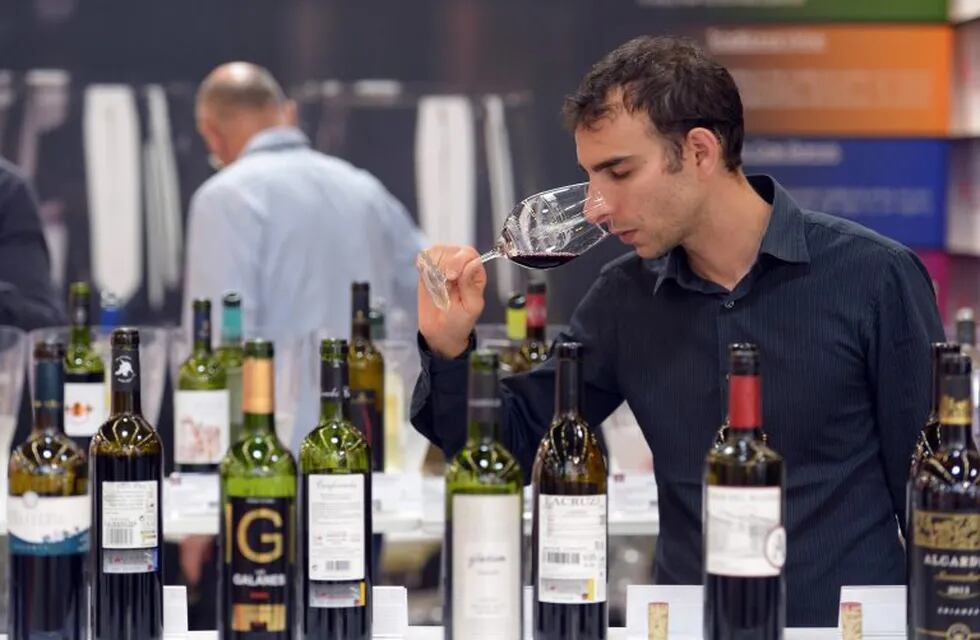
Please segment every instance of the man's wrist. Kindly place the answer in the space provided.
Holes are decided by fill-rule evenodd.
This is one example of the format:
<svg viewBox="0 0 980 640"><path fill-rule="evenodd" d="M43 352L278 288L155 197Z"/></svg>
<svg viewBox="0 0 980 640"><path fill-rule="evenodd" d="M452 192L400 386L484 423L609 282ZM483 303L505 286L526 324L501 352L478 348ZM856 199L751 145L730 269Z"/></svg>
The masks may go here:
<svg viewBox="0 0 980 640"><path fill-rule="evenodd" d="M475 331L470 333L465 342L458 348L437 348L432 346L427 340L423 334L419 333L419 345L424 351L428 351L430 355L440 359L448 361L462 359L466 357L470 351L474 350L476 346Z"/></svg>

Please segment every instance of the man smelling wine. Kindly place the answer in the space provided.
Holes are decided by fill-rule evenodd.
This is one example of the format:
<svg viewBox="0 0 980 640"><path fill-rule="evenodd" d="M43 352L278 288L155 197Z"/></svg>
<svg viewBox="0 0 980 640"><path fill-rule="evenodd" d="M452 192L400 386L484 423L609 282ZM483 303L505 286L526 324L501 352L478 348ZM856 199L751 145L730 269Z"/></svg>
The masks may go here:
<svg viewBox="0 0 980 640"><path fill-rule="evenodd" d="M740 165L744 131L741 99L730 73L691 43L680 39L643 37L624 44L597 64L566 103L565 114L575 139L579 163L608 206L596 221L636 251L606 266L573 315L565 340L583 343L584 419L595 426L625 400L629 402L656 458L661 520L655 580L664 584L697 584L702 582L702 462L727 411L726 348L730 343L754 343L764 355L761 374L767 383L761 411L768 445L784 457L786 474L786 617L788 626L835 626L841 585L904 583L905 569L896 519L905 526L905 481L913 445L929 409L930 343L942 339L942 327L927 272L910 250L849 221L802 209L770 176L745 176ZM434 247L428 255L449 277L449 309L441 311L423 291L418 300L422 372L413 403L413 424L451 458L465 443L466 359L475 342L473 329L483 309L487 274L474 248ZM553 413L554 361L503 381L500 438L527 472Z"/></svg>

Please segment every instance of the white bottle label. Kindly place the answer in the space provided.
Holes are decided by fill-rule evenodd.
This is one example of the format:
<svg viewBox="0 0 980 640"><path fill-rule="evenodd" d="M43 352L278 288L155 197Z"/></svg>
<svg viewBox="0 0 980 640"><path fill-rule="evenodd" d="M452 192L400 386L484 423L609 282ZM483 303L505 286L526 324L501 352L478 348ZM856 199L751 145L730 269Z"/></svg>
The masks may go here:
<svg viewBox="0 0 980 640"><path fill-rule="evenodd" d="M605 495L551 495L541 494L539 498L538 571L538 600L544 602L563 604L585 604L606 602L607 534L607 499Z"/></svg>
<svg viewBox="0 0 980 640"><path fill-rule="evenodd" d="M92 437L108 417L106 388L104 382L66 382L64 386L65 434L74 437Z"/></svg>
<svg viewBox="0 0 980 640"><path fill-rule="evenodd" d="M8 531L12 553L24 555L66 555L87 552L91 515L89 495L69 496L41 496L33 491L17 496L9 496L7 503Z"/></svg>
<svg viewBox="0 0 980 640"><path fill-rule="evenodd" d="M522 584L521 568L522 522L521 495L461 495L452 496L452 623L454 640L514 640L521 638Z"/></svg>
<svg viewBox="0 0 980 640"><path fill-rule="evenodd" d="M739 577L771 577L780 575L785 560L786 548L786 535L782 523L782 490L778 487L729 487L707 486L705 494L706 558L707 572L716 575Z"/></svg>
<svg viewBox="0 0 980 640"><path fill-rule="evenodd" d="M102 548L107 549L144 549L159 546L159 530L157 518L158 486L157 481L113 482L106 481L101 483L102 493Z"/></svg>
<svg viewBox="0 0 980 640"><path fill-rule="evenodd" d="M228 390L177 390L174 395L175 453L175 462L179 464L216 464L220 463L229 446L230 399Z"/></svg>
<svg viewBox="0 0 980 640"><path fill-rule="evenodd" d="M345 581L362 580L366 577L364 563L366 539L365 476L361 474L315 474L308 477L308 519L307 528L309 539L308 567L310 580L323 581Z"/></svg>

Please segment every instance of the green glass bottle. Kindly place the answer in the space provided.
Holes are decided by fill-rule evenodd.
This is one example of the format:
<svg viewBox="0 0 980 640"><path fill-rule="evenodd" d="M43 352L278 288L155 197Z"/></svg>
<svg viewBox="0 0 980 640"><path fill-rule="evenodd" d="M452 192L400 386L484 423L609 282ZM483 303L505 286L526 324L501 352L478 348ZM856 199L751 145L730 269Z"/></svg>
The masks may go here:
<svg viewBox="0 0 980 640"><path fill-rule="evenodd" d="M88 470L86 453L64 433L63 384L64 345L58 342L39 342L35 347L34 423L29 438L13 450L9 463L8 530L10 546L10 586L9 633L11 639L32 638L79 640L86 638L88 613L86 571L91 515L90 501L87 492Z"/></svg>
<svg viewBox="0 0 980 640"><path fill-rule="evenodd" d="M385 398L384 375L384 361L381 353L371 340L370 313L370 285L366 282L353 282L352 287L352 322L349 361L350 383L352 396L351 401L352 422L365 434L372 451L374 471L383 471L385 455L384 428L384 406Z"/></svg>
<svg viewBox="0 0 980 640"><path fill-rule="evenodd" d="M97 640L139 639L158 640L163 636L162 517L163 445L156 430L141 414L139 332L131 328L118 328L112 334L111 386L112 390L111 415L92 439L90 457L93 514L91 534L92 580L92 639Z"/></svg>
<svg viewBox="0 0 980 640"><path fill-rule="evenodd" d="M71 315L69 342L65 350L64 371L65 382L64 395L65 419L65 433L76 441L86 452L92 437L108 416L108 395L106 387L104 362L93 346L90 316L91 302L91 288L87 282L73 282L69 288L69 311Z"/></svg>
<svg viewBox="0 0 980 640"><path fill-rule="evenodd" d="M522 293L513 293L508 300L505 312L505 326L508 345L500 351L500 364L502 375L507 375L526 372L529 368L527 362L520 355L520 349L526 337L526 296Z"/></svg>
<svg viewBox="0 0 980 640"><path fill-rule="evenodd" d="M324 340L321 345L321 410L319 424L303 441L300 452L302 480L301 520L304 525L303 542L303 637L307 639L330 640L371 640L371 541L371 452L365 437L350 421L348 366L348 346L346 340Z"/></svg>
<svg viewBox="0 0 980 640"><path fill-rule="evenodd" d="M446 640L470 638L476 629L493 629L503 638L520 639L522 630L522 607L523 473L517 461L499 440L499 365L497 353L479 349L470 356L468 411L468 437L464 448L451 460L446 473L446 541L444 548L445 601L443 615Z"/></svg>
<svg viewBox="0 0 980 640"><path fill-rule="evenodd" d="M534 588L534 639L539 640L602 640L606 638L608 625L607 602L607 471L605 459L595 436L579 409L582 396L582 344L571 342L556 344L556 410L550 427L539 445L532 473L534 496L532 543L532 580Z"/></svg>
<svg viewBox="0 0 980 640"><path fill-rule="evenodd" d="M208 299L194 299L193 304L193 343L192 352L179 369L177 387L174 394L175 461L177 470L182 472L215 473L229 445L229 395L225 370L211 349L211 305Z"/></svg>
<svg viewBox="0 0 980 640"><path fill-rule="evenodd" d="M546 292L546 284L542 282L533 282L528 285L526 299L526 334L519 353L519 363L515 367L517 371L530 370L547 360L550 355L550 351L546 336L547 315Z"/></svg>
<svg viewBox="0 0 980 640"><path fill-rule="evenodd" d="M274 415L273 346L268 340L254 339L246 342L244 350L243 383L244 437L231 446L221 464L221 501L223 512L220 528L221 563L219 594L219 631L223 640L289 640L292 636L295 600L294 595L296 467L293 457L276 436Z"/></svg>
<svg viewBox="0 0 980 640"><path fill-rule="evenodd" d="M216 352L219 360L225 370L230 401L230 433L229 442L236 442L241 438L243 425L242 396L242 365L243 361L241 296L237 293L229 292L222 297L222 319L221 342Z"/></svg>

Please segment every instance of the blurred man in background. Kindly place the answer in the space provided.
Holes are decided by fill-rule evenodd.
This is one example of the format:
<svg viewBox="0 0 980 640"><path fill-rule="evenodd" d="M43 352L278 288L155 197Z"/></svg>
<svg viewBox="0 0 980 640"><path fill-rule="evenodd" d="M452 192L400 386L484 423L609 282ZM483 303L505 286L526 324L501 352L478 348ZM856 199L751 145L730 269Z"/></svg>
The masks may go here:
<svg viewBox="0 0 980 640"><path fill-rule="evenodd" d="M308 139L296 126L296 108L267 70L243 61L218 66L200 85L196 103L197 123L218 173L200 187L191 200L188 227L184 317L188 319L192 299L203 297L216 301L229 289L241 293L244 336L272 339L277 346L277 360L288 366L292 354L311 355L308 339L323 328L336 337L350 336L350 283L355 280L371 282L373 296L387 301L387 316L410 320L401 328L389 326L388 334L414 335L416 311L414 256L424 245L423 237L404 208L374 176L342 160L312 150ZM295 400L295 408L285 409L292 414L292 435L280 434L293 452L316 422L318 383L314 374L299 365L293 375L277 375L277 387L293 387L285 393ZM191 586L201 579L201 569L211 552L210 539L189 539L182 544L181 567Z"/></svg>

